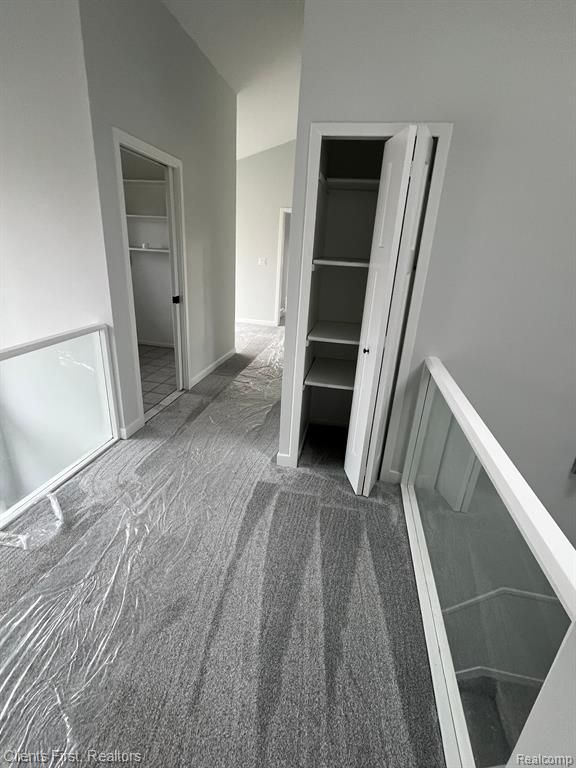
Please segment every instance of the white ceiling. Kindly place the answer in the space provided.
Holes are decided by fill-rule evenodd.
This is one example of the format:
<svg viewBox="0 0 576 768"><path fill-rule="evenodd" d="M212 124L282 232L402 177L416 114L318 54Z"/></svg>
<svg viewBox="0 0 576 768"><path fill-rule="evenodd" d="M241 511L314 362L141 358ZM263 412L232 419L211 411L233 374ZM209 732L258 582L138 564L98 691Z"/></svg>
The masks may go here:
<svg viewBox="0 0 576 768"><path fill-rule="evenodd" d="M238 94L238 157L244 157L295 139L300 75L301 46L304 0L162 0L223 77Z"/></svg>

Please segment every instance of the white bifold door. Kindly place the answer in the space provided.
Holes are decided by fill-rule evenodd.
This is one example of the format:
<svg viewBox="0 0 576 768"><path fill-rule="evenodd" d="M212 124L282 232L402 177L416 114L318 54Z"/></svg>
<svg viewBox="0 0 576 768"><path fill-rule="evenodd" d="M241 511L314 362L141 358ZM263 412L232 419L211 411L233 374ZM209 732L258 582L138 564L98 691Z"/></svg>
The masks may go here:
<svg viewBox="0 0 576 768"><path fill-rule="evenodd" d="M409 293L410 278L414 265L418 227L422 211L433 143L429 130L424 126L410 125L385 142L369 268L345 459L345 471L355 492L368 495L376 479L393 387L393 383L400 343L402 325Z"/></svg>

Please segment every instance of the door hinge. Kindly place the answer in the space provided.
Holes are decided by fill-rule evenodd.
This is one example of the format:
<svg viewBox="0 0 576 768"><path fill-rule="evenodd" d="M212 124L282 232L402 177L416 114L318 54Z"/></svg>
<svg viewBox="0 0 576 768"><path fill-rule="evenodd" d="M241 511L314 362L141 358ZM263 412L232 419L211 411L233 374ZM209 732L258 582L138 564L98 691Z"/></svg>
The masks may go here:
<svg viewBox="0 0 576 768"><path fill-rule="evenodd" d="M175 304L180 304L180 299L182 298L178 295L172 297L172 303Z"/></svg>

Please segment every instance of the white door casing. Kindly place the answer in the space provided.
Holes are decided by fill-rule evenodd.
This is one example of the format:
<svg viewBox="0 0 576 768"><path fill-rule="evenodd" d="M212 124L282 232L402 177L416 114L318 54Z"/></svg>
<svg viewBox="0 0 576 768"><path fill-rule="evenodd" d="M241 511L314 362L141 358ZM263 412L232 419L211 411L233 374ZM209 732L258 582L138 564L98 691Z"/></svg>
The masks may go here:
<svg viewBox="0 0 576 768"><path fill-rule="evenodd" d="M434 140L428 126L419 123L410 177L406 208L394 282L378 389L375 407L372 434L368 451L362 494L368 496L377 480L394 390L395 376L402 345L402 333L408 306L409 294L415 272L418 243L424 211L425 197L431 170Z"/></svg>
<svg viewBox="0 0 576 768"><path fill-rule="evenodd" d="M362 492L383 351L402 230L417 129L416 125L409 125L385 143L369 269L353 397L344 469L356 494Z"/></svg>

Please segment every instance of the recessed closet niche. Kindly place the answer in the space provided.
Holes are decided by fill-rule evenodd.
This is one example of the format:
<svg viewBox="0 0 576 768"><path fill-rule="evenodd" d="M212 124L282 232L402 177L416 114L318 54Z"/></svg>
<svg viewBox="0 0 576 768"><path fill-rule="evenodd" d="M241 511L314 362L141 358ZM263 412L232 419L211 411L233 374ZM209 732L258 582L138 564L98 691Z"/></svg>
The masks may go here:
<svg viewBox="0 0 576 768"><path fill-rule="evenodd" d="M347 430L350 416L376 210L385 140L379 139L326 139L322 141L308 325L303 401L303 419L306 424L329 425Z"/></svg>

